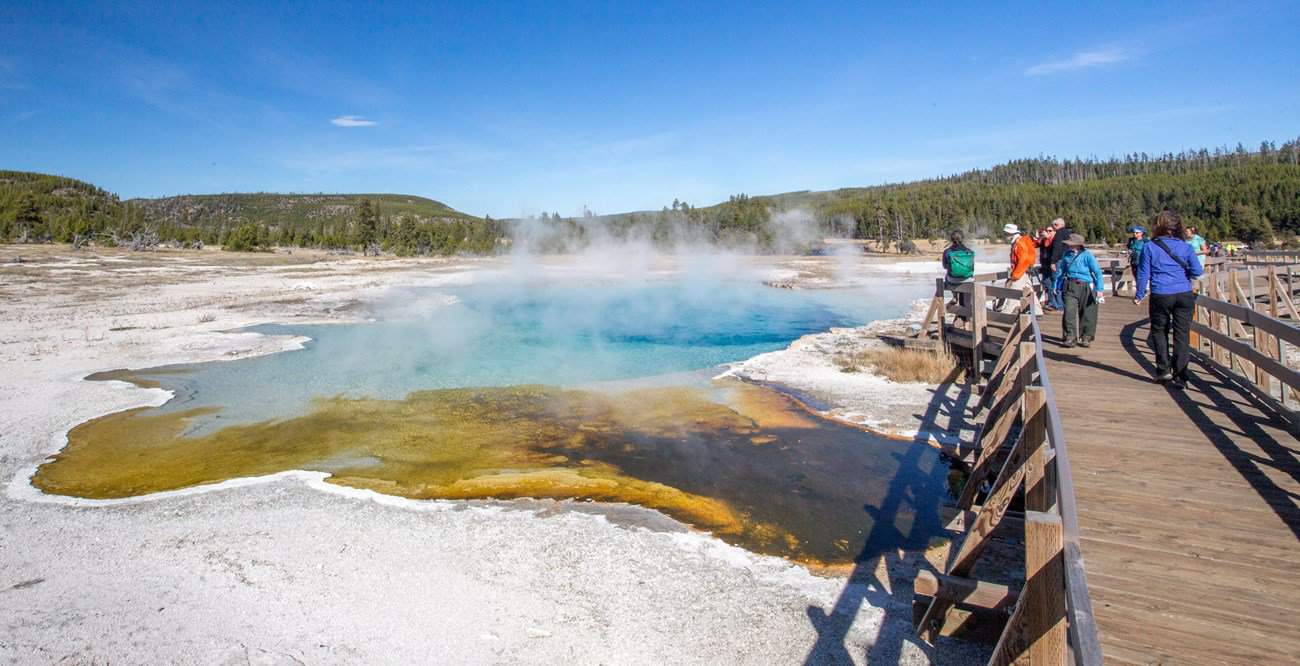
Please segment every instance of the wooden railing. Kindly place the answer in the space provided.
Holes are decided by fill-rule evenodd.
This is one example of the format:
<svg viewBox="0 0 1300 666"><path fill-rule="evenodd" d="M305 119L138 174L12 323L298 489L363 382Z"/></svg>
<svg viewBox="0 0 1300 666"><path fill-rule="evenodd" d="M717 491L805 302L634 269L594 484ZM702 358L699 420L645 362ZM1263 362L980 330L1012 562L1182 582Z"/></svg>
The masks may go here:
<svg viewBox="0 0 1300 666"><path fill-rule="evenodd" d="M974 416L986 413L975 438L974 459L957 505L959 513L950 527L961 533L941 573L921 572L914 583L915 593L926 598L917 631L925 641L950 632L961 620L960 607L990 611L1010 611L990 663L1075 664L1092 666L1102 661L1079 544L1075 497L1064 435L1042 352L1042 336L1030 306L1034 294L977 282L947 290L972 296L966 307L947 304L941 279L929 319L937 318L941 335L945 335L944 311L969 320L970 332L947 331L947 342L970 349L974 357L972 378L983 386ZM1009 530L1022 525L1026 583L1018 590L975 578L971 575L999 526ZM990 300L1011 299L1017 304L1012 315L990 309ZM1000 341L987 333L993 321L1007 321L1010 327ZM983 351L992 351L993 364L987 384L983 384ZM1011 510L1016 499L1022 502L1023 512Z"/></svg>
<svg viewBox="0 0 1300 666"><path fill-rule="evenodd" d="M1270 263L1296 265L1300 263L1300 250L1283 250L1269 251L1249 250L1242 252L1240 256L1248 263L1268 264Z"/></svg>
<svg viewBox="0 0 1300 666"><path fill-rule="evenodd" d="M929 335L931 324L936 325L938 347L968 350L970 354L968 358L971 368L981 368L986 354L996 355L1001 346L1001 337L990 335L990 327L996 333L1017 321L1017 315L1003 312L1007 303L1013 304L1016 313L1028 307L1033 294L1030 290L1015 290L997 286L993 282L1005 280L1008 272L977 274L968 282L949 287L942 278L936 278L935 293L917 336ZM951 327L945 324L947 314L963 321L962 325ZM981 372L973 372L969 377L978 383L983 380ZM952 294L953 300L949 303L947 294ZM991 299L994 307L987 306ZM981 307L971 307L976 302Z"/></svg>
<svg viewBox="0 0 1300 666"><path fill-rule="evenodd" d="M1204 362L1210 362L1240 379L1244 388L1288 418L1294 418L1296 406L1300 404L1300 374L1289 361L1291 353L1289 346L1300 349L1300 316L1295 301L1292 265L1271 265L1261 268L1250 261L1208 274L1199 281L1196 312L1192 327L1192 346Z"/></svg>

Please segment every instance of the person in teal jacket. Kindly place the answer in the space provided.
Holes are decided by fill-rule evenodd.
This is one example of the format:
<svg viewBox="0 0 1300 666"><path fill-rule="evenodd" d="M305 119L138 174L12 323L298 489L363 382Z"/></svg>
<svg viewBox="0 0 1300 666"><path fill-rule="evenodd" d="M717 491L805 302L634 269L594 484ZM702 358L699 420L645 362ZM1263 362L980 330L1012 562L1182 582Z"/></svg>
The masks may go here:
<svg viewBox="0 0 1300 666"><path fill-rule="evenodd" d="M1102 270L1094 255L1085 248L1083 235L1071 234L1067 240L1068 250L1058 262L1055 271L1055 287L1063 297L1063 347L1089 347L1095 336L1097 323L1098 305L1104 301L1104 286ZM1078 330L1082 321L1082 331Z"/></svg>

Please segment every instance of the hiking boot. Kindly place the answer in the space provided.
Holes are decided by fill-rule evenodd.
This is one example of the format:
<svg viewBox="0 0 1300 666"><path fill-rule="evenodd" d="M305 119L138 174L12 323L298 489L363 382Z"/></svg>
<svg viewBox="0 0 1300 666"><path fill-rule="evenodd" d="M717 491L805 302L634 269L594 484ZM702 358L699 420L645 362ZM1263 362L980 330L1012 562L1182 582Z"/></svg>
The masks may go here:
<svg viewBox="0 0 1300 666"><path fill-rule="evenodd" d="M1075 339L1071 338L1066 340L1062 343L1062 347L1071 348L1075 347L1079 343Z"/></svg>
<svg viewBox="0 0 1300 666"><path fill-rule="evenodd" d="M1082 347L1090 347L1092 340L1092 338L1088 336L1084 336L1078 341L1078 345Z"/></svg>

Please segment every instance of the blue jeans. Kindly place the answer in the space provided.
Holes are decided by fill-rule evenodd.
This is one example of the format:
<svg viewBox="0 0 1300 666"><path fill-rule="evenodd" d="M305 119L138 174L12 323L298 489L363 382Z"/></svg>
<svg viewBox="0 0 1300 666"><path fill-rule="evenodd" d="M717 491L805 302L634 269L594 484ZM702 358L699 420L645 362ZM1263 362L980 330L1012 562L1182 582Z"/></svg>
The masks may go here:
<svg viewBox="0 0 1300 666"><path fill-rule="evenodd" d="M1044 283L1044 289L1047 294L1047 306L1057 310L1062 310L1064 307L1062 293L1052 288L1055 281L1055 271L1045 273Z"/></svg>

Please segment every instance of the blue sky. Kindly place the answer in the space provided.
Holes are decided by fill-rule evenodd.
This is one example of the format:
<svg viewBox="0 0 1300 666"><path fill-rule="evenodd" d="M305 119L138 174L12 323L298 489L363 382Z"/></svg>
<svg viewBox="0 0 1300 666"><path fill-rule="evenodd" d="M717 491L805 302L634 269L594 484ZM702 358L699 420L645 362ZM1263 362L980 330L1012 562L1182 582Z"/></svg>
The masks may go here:
<svg viewBox="0 0 1300 666"><path fill-rule="evenodd" d="M5 2L0 7L0 168L42 171L83 178L126 197L237 191L401 192L429 196L468 212L501 217L552 211L568 214L658 208L678 198L703 206L740 191L754 194L872 184L948 174L1017 157L1125 154L1296 138L1300 133L1300 6L1295 2L1121 3L1063 7L1050 3L892 6L884 3L548 3L296 4L174 4Z"/></svg>

